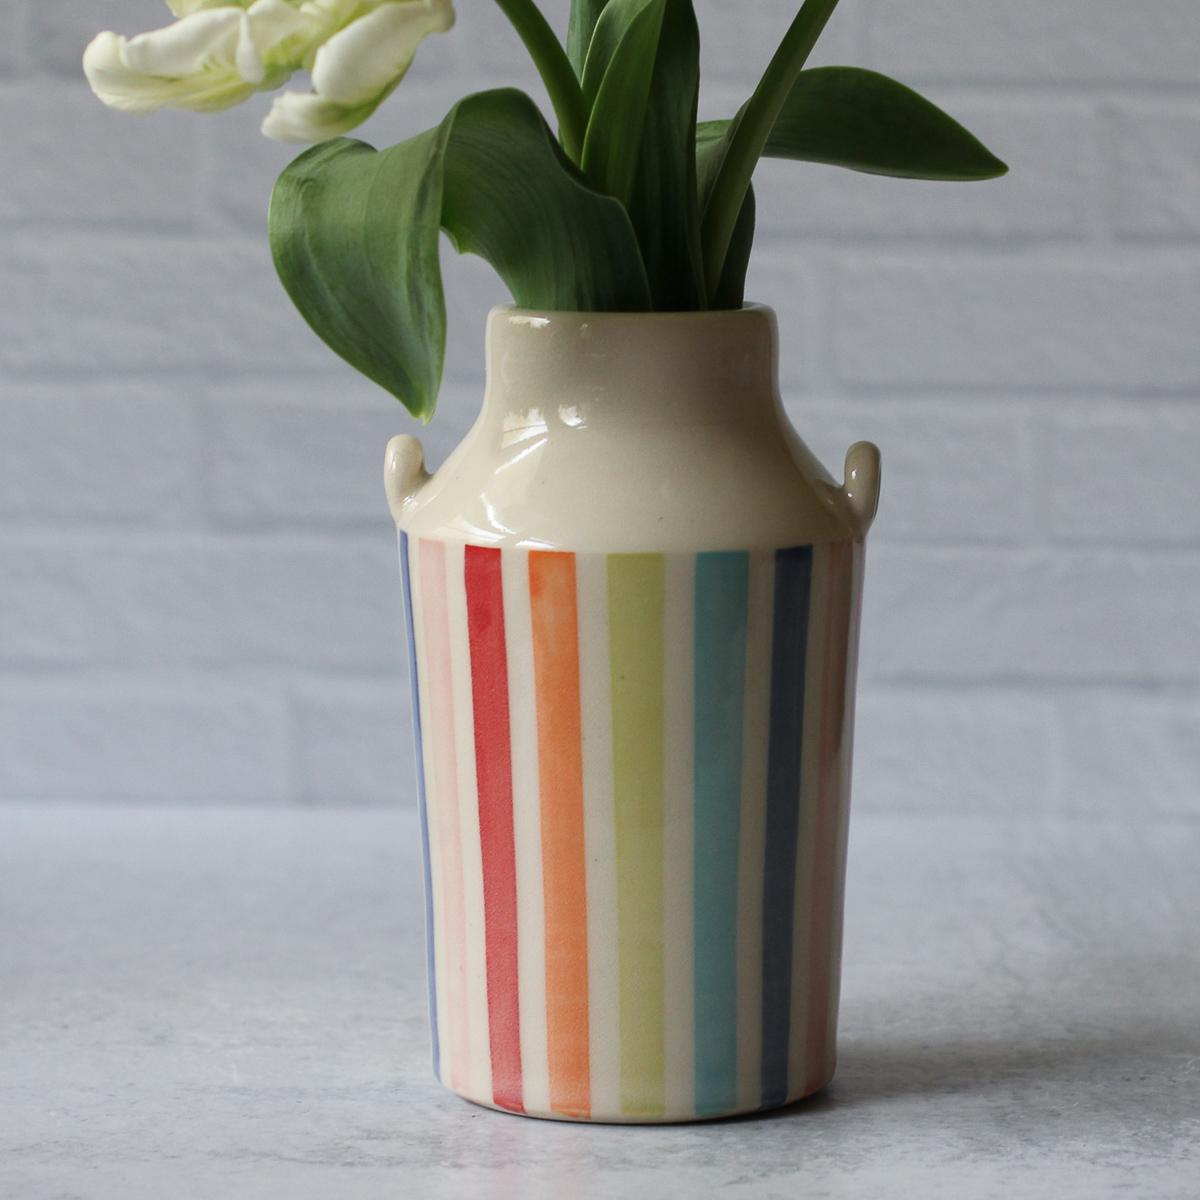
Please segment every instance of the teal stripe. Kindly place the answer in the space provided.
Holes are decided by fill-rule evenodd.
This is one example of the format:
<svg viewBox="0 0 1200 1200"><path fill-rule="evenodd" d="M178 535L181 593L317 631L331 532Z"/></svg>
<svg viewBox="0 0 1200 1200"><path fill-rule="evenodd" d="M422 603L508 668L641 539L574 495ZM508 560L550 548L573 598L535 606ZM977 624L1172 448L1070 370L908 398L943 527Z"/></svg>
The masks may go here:
<svg viewBox="0 0 1200 1200"><path fill-rule="evenodd" d="M694 965L696 1114L701 1117L723 1114L736 1107L737 1039L736 1035L738 874L749 561L747 552L698 553L695 572L694 679Z"/></svg>

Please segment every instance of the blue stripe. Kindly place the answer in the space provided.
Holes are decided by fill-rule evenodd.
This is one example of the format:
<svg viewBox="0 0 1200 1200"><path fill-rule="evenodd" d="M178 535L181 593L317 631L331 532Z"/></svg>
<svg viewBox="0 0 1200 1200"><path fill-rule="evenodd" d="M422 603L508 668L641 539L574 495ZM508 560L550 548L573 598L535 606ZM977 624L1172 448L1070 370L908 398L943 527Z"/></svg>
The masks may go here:
<svg viewBox="0 0 1200 1200"><path fill-rule="evenodd" d="M412 699L412 709L424 875L426 934L426 955L428 996L434 1072L440 1076L440 1049L437 1013L434 953L432 885L421 722L409 560L407 535L402 530L399 534L399 545Z"/></svg>
<svg viewBox="0 0 1200 1200"><path fill-rule="evenodd" d="M763 909L762 1050L762 1107L782 1104L787 1099L796 864L799 833L801 767L806 661L813 554L811 545L776 551L775 570Z"/></svg>
<svg viewBox="0 0 1200 1200"><path fill-rule="evenodd" d="M697 554L695 572L694 688L694 914L695 1107L698 1117L725 1114L736 1106L737 1058L737 905L741 796L742 748L749 571L749 554L738 551Z"/></svg>

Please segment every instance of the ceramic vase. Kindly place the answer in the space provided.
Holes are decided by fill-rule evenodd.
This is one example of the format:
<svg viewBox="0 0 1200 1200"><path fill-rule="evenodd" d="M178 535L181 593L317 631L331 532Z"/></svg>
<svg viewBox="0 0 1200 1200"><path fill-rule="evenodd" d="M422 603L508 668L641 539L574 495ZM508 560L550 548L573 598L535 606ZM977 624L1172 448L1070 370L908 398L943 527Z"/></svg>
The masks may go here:
<svg viewBox="0 0 1200 1200"><path fill-rule="evenodd" d="M400 538L416 722L428 933L434 1071L448 1088L482 1105L544 1118L641 1123L711 1118L783 1105L820 1089L833 1076L862 545L878 496L878 451L864 442L850 449L844 485L835 484L793 431L778 400L776 326L769 308L721 312L610 315L494 309L487 330L488 383L481 415L467 437L431 478L416 438L399 436L388 445L385 482Z"/></svg>

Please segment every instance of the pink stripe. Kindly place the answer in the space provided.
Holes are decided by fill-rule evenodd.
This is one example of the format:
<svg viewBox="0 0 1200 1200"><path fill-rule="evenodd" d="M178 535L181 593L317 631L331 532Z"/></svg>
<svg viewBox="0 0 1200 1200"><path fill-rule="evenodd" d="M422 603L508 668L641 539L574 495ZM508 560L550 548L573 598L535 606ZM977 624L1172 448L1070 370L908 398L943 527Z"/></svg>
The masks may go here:
<svg viewBox="0 0 1200 1200"><path fill-rule="evenodd" d="M443 919L443 943L438 949L446 1001L446 1038L449 1054L449 1086L456 1091L469 1090L470 1054L467 996L466 916L465 912L462 845L452 683L451 642L447 602L445 547L441 541L419 539L419 580L423 613L428 704L424 727L432 750L433 786L428 797L433 819L437 822Z"/></svg>
<svg viewBox="0 0 1200 1200"><path fill-rule="evenodd" d="M853 630L851 589L853 565L853 543L847 539L830 545L825 621L826 636L822 683L823 707L821 720L817 786L817 807L814 837L814 868L811 902L812 938L810 947L808 1020L806 1038L804 1095L816 1090L830 1079L834 1065L831 1022L836 974L834 958L840 949L840 931L833 928L838 915L834 907L842 872L839 858L845 776L845 746L850 636Z"/></svg>
<svg viewBox="0 0 1200 1200"><path fill-rule="evenodd" d="M508 676L500 549L467 545L464 565L471 661L477 784L483 876L487 985L493 1100L499 1107L523 1113L518 978L518 932Z"/></svg>

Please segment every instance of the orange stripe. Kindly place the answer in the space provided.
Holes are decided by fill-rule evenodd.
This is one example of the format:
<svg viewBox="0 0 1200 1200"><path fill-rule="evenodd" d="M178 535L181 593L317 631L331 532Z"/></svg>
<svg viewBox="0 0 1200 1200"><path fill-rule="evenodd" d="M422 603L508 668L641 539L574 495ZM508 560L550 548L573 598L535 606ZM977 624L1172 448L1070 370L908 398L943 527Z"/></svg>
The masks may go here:
<svg viewBox="0 0 1200 1200"><path fill-rule="evenodd" d="M575 556L569 552L530 551L529 570L537 718L545 920L546 1010L551 1111L586 1119L590 1114L588 967L581 718Z"/></svg>

